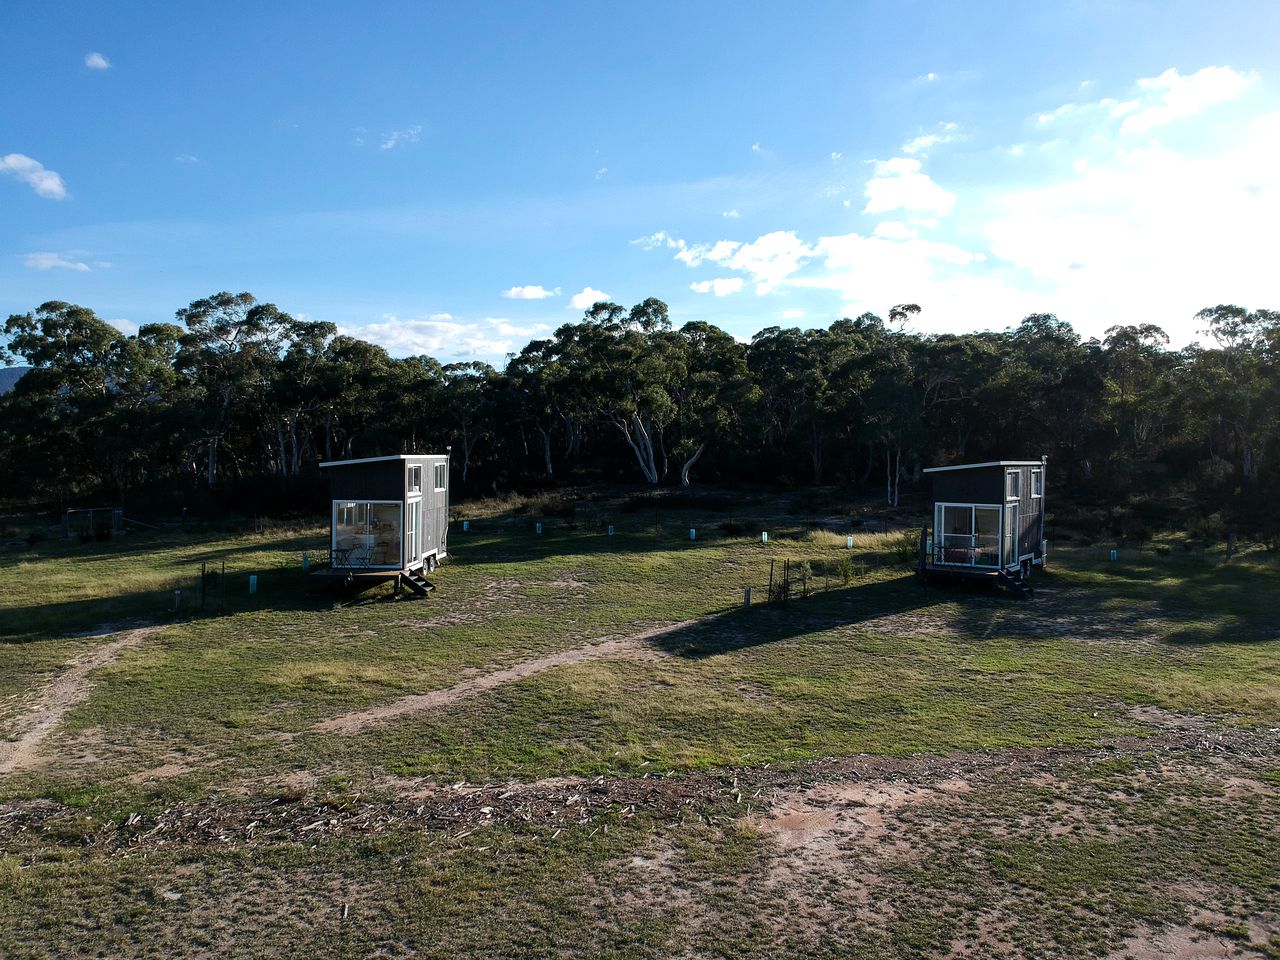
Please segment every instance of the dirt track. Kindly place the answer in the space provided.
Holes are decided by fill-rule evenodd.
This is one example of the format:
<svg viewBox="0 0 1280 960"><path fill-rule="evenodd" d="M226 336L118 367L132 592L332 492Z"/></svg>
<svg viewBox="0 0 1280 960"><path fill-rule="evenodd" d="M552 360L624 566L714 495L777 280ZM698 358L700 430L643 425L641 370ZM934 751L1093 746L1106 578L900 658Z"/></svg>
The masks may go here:
<svg viewBox="0 0 1280 960"><path fill-rule="evenodd" d="M7 774L31 764L37 756L40 746L70 710L85 699L92 685L90 674L95 670L113 663L124 649L139 644L146 636L162 628L155 626L147 626L104 635L115 638L71 662L67 670L38 692L30 709L19 718L7 741L0 743L0 775Z"/></svg>
<svg viewBox="0 0 1280 960"><path fill-rule="evenodd" d="M512 682L527 678L557 667L603 659L651 659L663 655L649 641L668 633L687 628L701 621L691 620L651 629L625 637L598 639L577 647L518 663L512 666L461 682L451 687L422 694L409 695L388 703L349 713L317 724L314 730L350 734L358 733L375 724L408 715L443 708Z"/></svg>

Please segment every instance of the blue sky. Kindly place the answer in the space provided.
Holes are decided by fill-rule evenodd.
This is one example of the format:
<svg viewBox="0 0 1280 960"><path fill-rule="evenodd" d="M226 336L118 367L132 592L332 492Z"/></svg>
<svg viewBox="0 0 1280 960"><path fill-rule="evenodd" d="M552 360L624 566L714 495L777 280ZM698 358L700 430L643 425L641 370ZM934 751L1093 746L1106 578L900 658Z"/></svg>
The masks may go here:
<svg viewBox="0 0 1280 960"><path fill-rule="evenodd" d="M128 331L219 289L240 290L385 345L395 353L501 362L503 354L581 315L581 305L601 295L628 305L653 295L669 302L675 321L708 320L743 338L768 325L824 326L841 316L918 301L921 332L1007 328L1030 311L1054 311L1089 336L1120 322L1158 322L1180 343L1196 338L1195 310L1222 301L1280 309L1274 224L1280 221L1280 4L1251 2L853 3L442 4L32 3L11 0L0 9L0 316L55 298L84 304Z"/></svg>

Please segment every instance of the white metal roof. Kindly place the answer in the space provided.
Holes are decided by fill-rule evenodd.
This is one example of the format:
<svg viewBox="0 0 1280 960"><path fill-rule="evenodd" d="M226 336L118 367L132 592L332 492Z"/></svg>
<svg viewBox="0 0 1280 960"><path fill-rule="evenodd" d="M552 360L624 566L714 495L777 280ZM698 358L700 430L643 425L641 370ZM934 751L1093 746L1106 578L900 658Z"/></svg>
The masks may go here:
<svg viewBox="0 0 1280 960"><path fill-rule="evenodd" d="M1042 460L999 460L980 463L925 468L922 472L928 473L1003 466L1042 466Z"/></svg>
<svg viewBox="0 0 1280 960"><path fill-rule="evenodd" d="M366 458L321 462L318 466L322 468L336 466L387 461L419 459L446 459L448 454L415 454L413 455L390 455Z"/></svg>

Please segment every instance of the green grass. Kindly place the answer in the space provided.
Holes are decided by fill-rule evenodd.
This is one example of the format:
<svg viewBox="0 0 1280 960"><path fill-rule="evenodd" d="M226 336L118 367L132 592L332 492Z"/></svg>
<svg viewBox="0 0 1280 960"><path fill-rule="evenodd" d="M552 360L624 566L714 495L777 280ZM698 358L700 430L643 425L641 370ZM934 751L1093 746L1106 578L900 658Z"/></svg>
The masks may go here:
<svg viewBox="0 0 1280 960"><path fill-rule="evenodd" d="M768 887L744 889L737 878L767 869L770 842L742 822L674 826L642 816L605 834L570 828L555 843L516 824L495 829L491 851L440 851L430 836L393 830L361 842L287 843L253 858L236 850L176 850L142 861L75 852L74 830L215 796L228 803L283 790L294 776L349 795L389 774L481 783L580 775L631 776L794 764L830 756L935 754L1063 745L1093 746L1121 734L1151 733L1130 711L1146 705L1250 727L1280 726L1280 651L1276 561L1258 550L1227 564L1177 551L1108 560L1106 548L1059 549L1031 604L975 589L922 589L897 558L895 536L858 535L850 552L843 533L779 526L762 545L756 535L729 538L701 517L697 542L688 542L689 518L668 510L659 529L622 517L616 537L549 517L539 537L526 521L477 513L472 534L453 529L452 554L429 601L394 600L384 591L354 605L308 591L299 556L324 541L323 529L233 537L134 536L105 544L50 542L0 560L0 723L14 723L27 695L100 640L70 633L124 620L168 624L95 675L95 687L44 746L49 763L0 779L0 803L56 802L74 811L65 843L0 860L0 954L61 955L92 948L113 955L166 955L178 923L197 931L195 946L250 955L424 954L664 956L684 947L681 906L619 892L637 883L631 859L658 842L674 849L671 873L649 881L695 893L699 950L712 955L906 956L943 950L985 909L1015 910L1033 938L1050 938L1068 956L1098 950L1141 922L1171 922L1183 914L1167 885L1204 876L1246 903L1265 900L1275 850L1257 840L1277 811L1265 796L1236 802L1184 784L1125 807L1124 833L1098 837L969 832L963 849L923 822L931 857L887 867L882 881L896 912L882 925L857 920L855 889L826 939L804 923L791 935ZM317 722L597 639L698 619L654 642L661 658L597 660L550 670L435 712L406 716L354 736L316 732ZM740 609L744 585L764 598L772 559L808 562L815 595L787 606ZM968 804L1016 825L1040 814L1044 791L1012 780L976 792ZM1131 784L1152 759L1081 766L1077 801L1114 818L1106 787ZM228 564L225 612L173 611L173 590L192 589L201 560ZM254 898L279 901L237 928L228 918ZM353 919L336 920L346 896L360 900ZM180 771L159 781L141 775L164 764ZM1275 784L1275 757L1254 776ZM260 593L248 596L248 573L262 577ZM1236 827L1196 808L1244 819ZM778 925L752 923L752 910Z"/></svg>

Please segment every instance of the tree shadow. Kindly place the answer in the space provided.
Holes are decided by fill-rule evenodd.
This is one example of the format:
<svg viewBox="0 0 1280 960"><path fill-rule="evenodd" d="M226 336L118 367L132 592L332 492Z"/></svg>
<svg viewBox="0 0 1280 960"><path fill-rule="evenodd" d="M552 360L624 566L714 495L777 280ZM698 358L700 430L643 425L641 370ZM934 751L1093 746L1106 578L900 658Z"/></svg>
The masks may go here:
<svg viewBox="0 0 1280 960"><path fill-rule="evenodd" d="M912 574L891 579L871 581L825 591L801 599L746 608L735 606L655 636L651 642L666 653L688 659L698 659L784 641L814 633L891 618L921 614L960 602L975 610L996 611L1021 601L997 590L989 581L955 581L940 585L922 586ZM976 638L983 634L977 622L968 627L958 625L958 633Z"/></svg>

